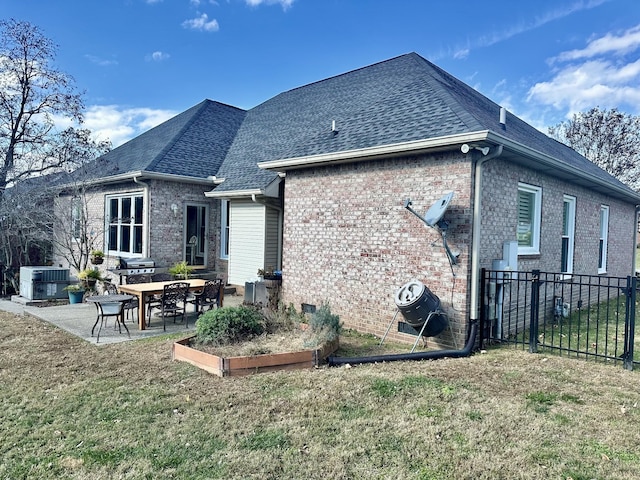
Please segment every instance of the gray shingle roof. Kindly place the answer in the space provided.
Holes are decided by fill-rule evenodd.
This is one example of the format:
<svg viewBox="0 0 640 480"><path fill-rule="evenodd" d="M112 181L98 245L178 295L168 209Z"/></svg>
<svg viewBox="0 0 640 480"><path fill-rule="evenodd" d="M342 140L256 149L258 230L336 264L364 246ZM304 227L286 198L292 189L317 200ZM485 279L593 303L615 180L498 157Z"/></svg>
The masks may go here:
<svg viewBox="0 0 640 480"><path fill-rule="evenodd" d="M209 100L205 100L198 104L107 153L96 161L95 169L89 168L102 176L111 175L123 174L129 172L144 171L172 175L179 175L203 178L214 175L222 163L245 114L244 110Z"/></svg>
<svg viewBox="0 0 640 480"><path fill-rule="evenodd" d="M467 85L415 53L401 56L284 92L247 111L206 100L110 152L99 160L110 166L109 175L137 171L146 171L203 178L213 175L226 180L216 187L216 192L263 189L277 177L275 172L258 168L257 163L354 150L475 132L490 131L550 156L559 162L636 195L633 191L571 149L549 137L508 112L507 129L502 131L499 121L500 106ZM335 135L330 128L334 120L339 134ZM94 168L104 175L106 166Z"/></svg>
<svg viewBox="0 0 640 480"><path fill-rule="evenodd" d="M469 86L415 53L410 53L282 93L249 110L217 175L227 180L216 189L221 191L258 188L273 180L275 174L256 169L256 163L352 150L489 130L550 156L572 168L586 172L605 182L636 194L616 179L571 149L544 134L512 114L507 113L507 129L503 131L499 122L500 106ZM330 129L334 120L339 134L334 135Z"/></svg>

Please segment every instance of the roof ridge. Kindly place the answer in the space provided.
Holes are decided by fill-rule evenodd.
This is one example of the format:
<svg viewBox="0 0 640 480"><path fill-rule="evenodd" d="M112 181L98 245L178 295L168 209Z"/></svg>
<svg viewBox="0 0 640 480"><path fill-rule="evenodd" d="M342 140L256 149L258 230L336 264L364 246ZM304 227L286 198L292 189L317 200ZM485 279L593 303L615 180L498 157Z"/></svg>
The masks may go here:
<svg viewBox="0 0 640 480"><path fill-rule="evenodd" d="M434 82L445 82L449 84L454 84L471 93L476 98L480 98L484 101L488 101L499 108L499 105L494 102L483 94L423 57L417 54L414 58L416 62L420 61L421 64L429 69L427 82L433 86ZM464 107L460 101L454 94L452 88L443 88L440 84L434 90L446 103L453 113L466 125L471 129L483 130L488 129L475 116Z"/></svg>
<svg viewBox="0 0 640 480"><path fill-rule="evenodd" d="M196 111L192 113L191 117L173 137L171 141L167 142L163 148L158 153L148 164L146 169L151 171L176 144L180 138L182 138L203 111L210 103L214 103L214 101L206 99L187 110L183 114L195 109Z"/></svg>
<svg viewBox="0 0 640 480"><path fill-rule="evenodd" d="M274 96L269 98L260 104L250 109L252 110L263 103L265 103L279 96L286 94L305 88L326 82L361 71L395 61L403 57L417 56L421 58L420 55L415 52L409 52L401 55L367 65L347 71L318 80L305 84L280 92Z"/></svg>

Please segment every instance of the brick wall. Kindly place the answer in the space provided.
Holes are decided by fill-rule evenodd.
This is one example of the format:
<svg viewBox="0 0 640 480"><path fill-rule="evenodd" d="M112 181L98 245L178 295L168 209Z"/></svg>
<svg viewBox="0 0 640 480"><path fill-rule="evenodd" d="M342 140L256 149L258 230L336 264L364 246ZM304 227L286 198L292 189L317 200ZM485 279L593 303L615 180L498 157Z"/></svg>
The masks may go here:
<svg viewBox="0 0 640 480"><path fill-rule="evenodd" d="M326 300L349 328L381 335L395 313L394 292L414 277L421 281L440 298L442 307L449 313L454 332L463 340L466 329L468 251L471 243L470 178L470 165L463 159L445 153L435 157L413 157L288 172L286 177L283 245L283 300L299 309L302 303L319 305ZM454 278L439 234L403 208L405 199L412 198L414 209L423 214L437 200L448 191L454 191L455 195L446 217L450 222L448 241L450 248L461 252ZM439 338L447 344L452 344L448 330ZM414 338L398 334L393 337L409 340Z"/></svg>
<svg viewBox="0 0 640 480"><path fill-rule="evenodd" d="M412 278L420 280L440 298L442 307L449 315L458 346L464 341L468 319L469 262L472 228L472 165L457 152L429 156L411 157L290 171L286 178L283 248L283 300L299 309L302 303L319 305L326 300L348 327L382 336L395 311L394 292ZM484 165L482 201L482 232L480 248L480 267L491 268L492 259L502 258L503 242L516 239L518 181L542 187L541 255L518 257L519 270L539 269L552 272L560 270L563 194L576 196L576 220L574 273L597 274L600 204L610 206L608 275L627 275L631 273L631 260L634 253L634 206L497 158ZM404 209L403 201L410 197L416 210L421 214L445 193L454 190L455 196L446 216L449 222L448 241L451 249L461 253L453 276L438 233L426 226ZM435 340L442 346L452 347L450 334L446 331ZM394 325L393 338L410 341L414 338L397 333Z"/></svg>
<svg viewBox="0 0 640 480"><path fill-rule="evenodd" d="M570 195L576 198L575 242L573 271L577 274L598 275L598 260L600 209L601 205L608 205L610 209L609 215L608 262L607 276L624 276L632 274L632 262L635 251L635 207L591 190L564 182L557 178L539 173L526 168L517 166L500 159L494 159L485 164L483 177L481 267L491 268L491 260L502 257L502 245L504 241L516 239L517 197L518 182L524 182L542 188L542 213L540 243L540 255L521 256L518 260L520 270L538 269L548 272L559 272L561 265L561 244L563 213L563 195Z"/></svg>
<svg viewBox="0 0 640 480"><path fill-rule="evenodd" d="M146 182L150 189L150 200L148 207L150 221L148 245L150 257L154 259L158 268L166 268L183 258L184 214L185 203L208 205L209 211L209 229L208 234L209 250L207 267L222 272L226 271L227 262L220 260L220 200L205 197L204 193L211 189L206 186L154 180ZM104 222L105 202L105 195L131 193L143 193L143 187L133 183L124 183L117 185L110 185L91 190L87 195L88 203L87 207L92 230L99 233L99 240L96 247L106 251ZM109 258L100 268L104 269L116 267L117 258ZM58 254L55 258L54 264L59 264L66 267L66 262ZM171 207L175 203L178 207L175 217Z"/></svg>

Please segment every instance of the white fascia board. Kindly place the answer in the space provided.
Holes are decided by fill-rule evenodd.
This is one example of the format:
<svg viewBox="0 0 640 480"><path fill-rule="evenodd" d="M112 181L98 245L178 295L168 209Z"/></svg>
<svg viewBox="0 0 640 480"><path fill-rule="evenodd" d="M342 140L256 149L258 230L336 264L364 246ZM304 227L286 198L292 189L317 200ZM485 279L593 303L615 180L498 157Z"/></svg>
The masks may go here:
<svg viewBox="0 0 640 480"><path fill-rule="evenodd" d="M244 189L246 190L223 191L219 192L215 190L204 193L206 197L217 198L235 198L250 197L253 195L263 195L264 191L260 189Z"/></svg>
<svg viewBox="0 0 640 480"><path fill-rule="evenodd" d="M351 150L308 156L262 162L258 163L259 168L278 171L315 166L366 160L383 157L396 156L449 147L465 143L485 141L490 131L486 130L477 132L438 137L429 139Z"/></svg>
<svg viewBox="0 0 640 480"><path fill-rule="evenodd" d="M162 180L171 182L197 184L208 185L214 184L211 178L205 178L159 173L144 171L134 171L121 174L94 179L84 182L79 182L85 185L94 185L118 183L126 181L131 181L135 178L143 180L148 179Z"/></svg>

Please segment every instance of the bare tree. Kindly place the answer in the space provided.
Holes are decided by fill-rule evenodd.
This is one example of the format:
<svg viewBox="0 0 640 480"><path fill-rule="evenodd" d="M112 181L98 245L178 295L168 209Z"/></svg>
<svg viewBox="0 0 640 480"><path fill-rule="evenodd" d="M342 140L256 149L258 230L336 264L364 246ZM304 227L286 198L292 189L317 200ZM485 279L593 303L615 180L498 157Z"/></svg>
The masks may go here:
<svg viewBox="0 0 640 480"><path fill-rule="evenodd" d="M12 19L0 21L0 205L7 186L23 179L43 174L65 166L66 156L55 155L55 143L50 140L58 134L55 129L55 119L60 116L81 124L83 105L80 95L75 89L72 77L56 69L53 64L57 47L39 28L29 23Z"/></svg>
<svg viewBox="0 0 640 480"><path fill-rule="evenodd" d="M566 144L620 180L635 188L640 187L639 168L638 164L640 159L640 117L627 114L614 109L608 110L601 110L595 107L586 112L577 113L569 120L560 123L548 130L550 136Z"/></svg>

